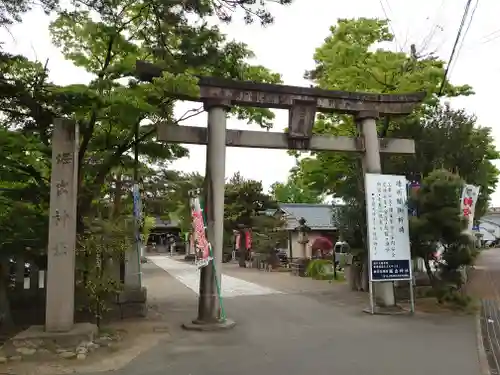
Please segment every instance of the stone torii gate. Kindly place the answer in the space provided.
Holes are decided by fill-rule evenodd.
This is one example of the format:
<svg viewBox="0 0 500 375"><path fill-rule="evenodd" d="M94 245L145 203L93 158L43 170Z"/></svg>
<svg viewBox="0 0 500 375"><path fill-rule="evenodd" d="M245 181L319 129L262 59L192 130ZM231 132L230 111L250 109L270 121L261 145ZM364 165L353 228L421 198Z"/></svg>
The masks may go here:
<svg viewBox="0 0 500 375"><path fill-rule="evenodd" d="M213 248L217 280L220 280L223 239L225 169L225 146L277 149L291 149L309 151L330 151L363 153L364 173L381 173L380 153L401 154L414 154L415 150L414 141L409 139L377 138L376 119L387 114L392 117L407 115L424 99L426 93L396 94L384 94L356 93L290 86L236 81L211 77L199 77L200 96L196 98L184 97L179 99L203 102L204 108L208 113L208 128L183 126L158 123L158 140L173 143L196 144L207 145L206 184L206 203L208 218L208 238ZM284 109L289 110L289 129L287 133L234 130L226 130L227 111L234 105L252 107ZM200 279L200 293L198 317L192 326L207 329L202 327L222 325L220 321L215 281L212 267L203 267ZM359 137L341 137L312 134L316 112L349 114L354 116L359 129ZM376 297L381 306L395 306L393 286L391 282L377 283ZM144 81L149 81L162 75L162 70L155 65L139 60L136 65L137 77Z"/></svg>

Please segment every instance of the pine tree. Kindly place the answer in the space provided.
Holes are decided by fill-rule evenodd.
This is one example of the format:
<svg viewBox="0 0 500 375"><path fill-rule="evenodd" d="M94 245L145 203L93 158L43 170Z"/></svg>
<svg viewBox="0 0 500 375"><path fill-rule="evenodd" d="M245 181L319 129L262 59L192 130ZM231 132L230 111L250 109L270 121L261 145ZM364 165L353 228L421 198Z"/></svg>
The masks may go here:
<svg viewBox="0 0 500 375"><path fill-rule="evenodd" d="M459 176L445 170L435 170L424 179L419 190L409 197L409 203L417 208L417 216L410 219L410 233L412 256L423 258L429 279L439 301L442 302L448 292L459 290L464 282L461 273L463 266L470 265L473 260L473 243L469 234L465 231L466 221L460 211L460 199L463 181ZM431 270L430 261L435 260L438 249L441 253L438 270L434 274Z"/></svg>

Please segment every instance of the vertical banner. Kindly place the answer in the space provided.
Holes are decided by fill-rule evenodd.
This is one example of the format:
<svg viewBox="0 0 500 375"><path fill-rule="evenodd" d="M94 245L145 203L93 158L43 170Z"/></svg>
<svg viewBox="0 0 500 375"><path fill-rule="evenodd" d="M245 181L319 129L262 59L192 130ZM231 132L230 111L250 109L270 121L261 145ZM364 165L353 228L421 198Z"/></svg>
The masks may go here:
<svg viewBox="0 0 500 375"><path fill-rule="evenodd" d="M234 262L237 258L237 254L239 250L240 246L240 241L241 237L240 236L240 232L236 230L233 230L233 239L234 243L233 244L232 259Z"/></svg>
<svg viewBox="0 0 500 375"><path fill-rule="evenodd" d="M142 212L140 192L139 185L134 183L133 188L133 205L134 227L134 233L136 250L140 257L142 254L142 246L141 235L140 231L142 222Z"/></svg>
<svg viewBox="0 0 500 375"><path fill-rule="evenodd" d="M141 214L141 201L140 196L139 185L134 183L133 188L133 212L134 218L138 223L140 226Z"/></svg>
<svg viewBox="0 0 500 375"><path fill-rule="evenodd" d="M407 182L405 176L374 174L366 174L365 178L368 234L369 241L370 271L370 282L382 281L411 280L412 276L407 199Z"/></svg>
<svg viewBox="0 0 500 375"><path fill-rule="evenodd" d="M207 266L209 262L212 258L210 256L210 245L207 239L206 234L204 221L200 203L199 197L195 197L191 199L191 208L193 231L193 237L194 241L196 258L195 263L199 269L200 268Z"/></svg>
<svg viewBox="0 0 500 375"><path fill-rule="evenodd" d="M240 233L238 230L235 235L235 245L234 247L237 252L240 248L240 244L241 238Z"/></svg>
<svg viewBox="0 0 500 375"><path fill-rule="evenodd" d="M252 246L252 234L250 229L247 229L245 232L245 248L246 250L250 250Z"/></svg>
<svg viewBox="0 0 500 375"><path fill-rule="evenodd" d="M420 188L420 183L417 181L408 181L407 184L407 197L411 197L417 194L417 193ZM408 212L410 216L416 216L418 215L417 208L409 204L408 207Z"/></svg>
<svg viewBox="0 0 500 375"><path fill-rule="evenodd" d="M480 187L472 185L465 185L463 188L461 198L460 208L463 215L468 221L467 230L471 232L474 224L474 218L475 208L480 191Z"/></svg>

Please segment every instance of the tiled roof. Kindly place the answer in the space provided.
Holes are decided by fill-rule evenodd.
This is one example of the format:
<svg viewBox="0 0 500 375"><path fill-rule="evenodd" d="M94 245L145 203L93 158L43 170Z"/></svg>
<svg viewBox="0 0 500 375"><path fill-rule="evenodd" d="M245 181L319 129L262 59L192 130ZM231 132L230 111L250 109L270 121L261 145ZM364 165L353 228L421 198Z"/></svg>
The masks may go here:
<svg viewBox="0 0 500 375"><path fill-rule="evenodd" d="M310 227L313 230L332 230L336 229L333 217L334 209L331 205L325 204L312 204L290 203L280 203L279 207L285 214L287 218L286 230L294 230L299 224L299 220L303 217L306 221L306 225Z"/></svg>

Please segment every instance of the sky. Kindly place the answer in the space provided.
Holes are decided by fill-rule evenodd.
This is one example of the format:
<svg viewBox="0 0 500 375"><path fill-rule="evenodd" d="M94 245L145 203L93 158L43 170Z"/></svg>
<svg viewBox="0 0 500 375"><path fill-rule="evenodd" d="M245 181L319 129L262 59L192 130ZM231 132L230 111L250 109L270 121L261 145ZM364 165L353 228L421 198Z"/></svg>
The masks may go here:
<svg viewBox="0 0 500 375"><path fill-rule="evenodd" d="M389 18L396 37L391 48L408 51L411 44L416 44L417 51L434 52L446 62L450 55L462 15L466 0L355 0L343 1L321 0L295 0L293 5L284 7L271 3L270 9L275 18L274 24L263 28L258 24L246 25L236 16L232 24L220 26L229 38L246 43L256 56L252 62L262 65L282 75L284 83L290 85L309 86L310 82L303 79L304 71L314 67L313 55L315 50L329 34L329 28L340 18L370 17ZM500 4L499 0L479 0L478 6L449 78L455 84L470 84L476 92L475 96L453 100L452 105L477 115L479 125L492 127L497 147L500 147L500 128L496 123L498 100L496 90L500 81L500 26L498 19ZM49 60L50 77L56 84L86 83L90 75L69 63L51 43L48 28L51 19L36 9L25 16L22 24L0 32L0 40L5 42L4 47L8 51L21 54L40 61ZM228 148L226 155L226 178L239 171L245 177L262 181L266 189L276 181L285 181L296 161L283 150ZM196 171L203 174L205 169L205 155L204 146L187 146L191 156L174 162L171 168L187 172ZM280 109L276 114L273 131L282 131L287 125L288 113ZM228 122L228 128L237 129L260 130L258 126L230 118ZM193 126L206 126L206 115L202 114L184 124ZM182 103L175 109L178 115L200 104ZM492 195L492 205L500 207L500 188Z"/></svg>

